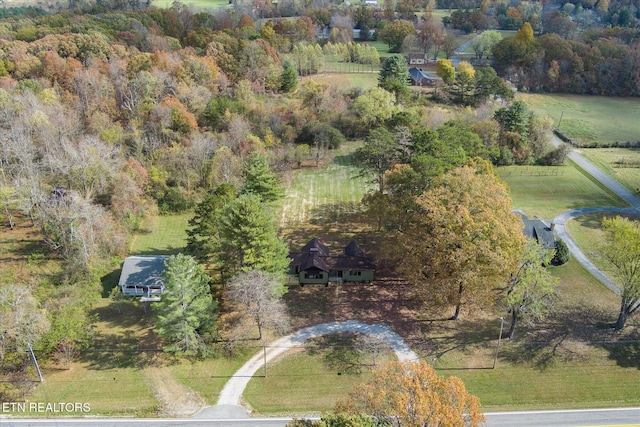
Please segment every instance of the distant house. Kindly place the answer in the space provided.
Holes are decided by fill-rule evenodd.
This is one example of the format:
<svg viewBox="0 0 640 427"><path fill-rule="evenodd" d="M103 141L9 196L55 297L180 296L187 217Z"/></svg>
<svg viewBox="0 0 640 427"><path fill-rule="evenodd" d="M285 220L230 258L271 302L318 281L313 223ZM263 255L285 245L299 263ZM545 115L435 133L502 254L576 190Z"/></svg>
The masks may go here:
<svg viewBox="0 0 640 427"><path fill-rule="evenodd" d="M164 264L168 256L132 256L125 259L123 265L118 285L125 296L140 296L146 301L158 300L164 290L164 286L162 282L162 274L164 270Z"/></svg>
<svg viewBox="0 0 640 427"><path fill-rule="evenodd" d="M364 5L367 6L372 6L377 7L378 5L378 1L376 0L365 0Z"/></svg>
<svg viewBox="0 0 640 427"><path fill-rule="evenodd" d="M409 54L407 57L407 61L408 65L423 65L427 63L427 61L424 54Z"/></svg>
<svg viewBox="0 0 640 427"><path fill-rule="evenodd" d="M555 237L553 233L554 223L548 224L544 221L537 219L528 219L525 214L520 214L524 223L523 232L526 238L535 239L543 247L547 249L556 249L556 244Z"/></svg>
<svg viewBox="0 0 640 427"><path fill-rule="evenodd" d="M374 264L372 259L366 256L364 252L355 241L351 241L344 249L342 254L336 255L331 255L327 246L319 238L313 238L298 252L289 253L290 263L290 274L297 276L300 284L321 284L328 285L330 281L339 283L348 282L369 282L373 280L374 272Z"/></svg>
<svg viewBox="0 0 640 427"><path fill-rule="evenodd" d="M409 69L410 80L412 85L417 86L429 86L434 84L434 78L430 74L418 67L413 67Z"/></svg>

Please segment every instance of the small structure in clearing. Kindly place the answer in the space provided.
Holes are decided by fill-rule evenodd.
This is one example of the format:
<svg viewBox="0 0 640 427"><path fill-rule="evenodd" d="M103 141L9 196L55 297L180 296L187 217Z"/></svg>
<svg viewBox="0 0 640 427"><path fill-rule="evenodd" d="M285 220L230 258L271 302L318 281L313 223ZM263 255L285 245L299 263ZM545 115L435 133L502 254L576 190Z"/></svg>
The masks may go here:
<svg viewBox="0 0 640 427"><path fill-rule="evenodd" d="M434 79L429 73L418 67L413 67L409 69L410 81L412 85L417 86L430 86L434 84Z"/></svg>
<svg viewBox="0 0 640 427"><path fill-rule="evenodd" d="M553 233L554 223L548 224L540 219L528 219L526 215L520 214L524 223L524 227L523 232L525 236L530 239L535 239L544 249L556 249L556 244L555 237Z"/></svg>
<svg viewBox="0 0 640 427"><path fill-rule="evenodd" d="M300 284L322 284L326 286L331 282L341 283L346 282L369 282L373 280L374 272L374 263L372 259L366 256L364 252L353 239L344 249L343 254L337 255L331 255L327 246L319 238L313 238L298 252L289 253L290 263L290 274L296 275Z"/></svg>
<svg viewBox="0 0 640 427"><path fill-rule="evenodd" d="M168 256L133 256L125 258L118 285L125 296L141 296L143 301L157 301L164 290L164 286L162 282L162 274L164 270L164 264Z"/></svg>

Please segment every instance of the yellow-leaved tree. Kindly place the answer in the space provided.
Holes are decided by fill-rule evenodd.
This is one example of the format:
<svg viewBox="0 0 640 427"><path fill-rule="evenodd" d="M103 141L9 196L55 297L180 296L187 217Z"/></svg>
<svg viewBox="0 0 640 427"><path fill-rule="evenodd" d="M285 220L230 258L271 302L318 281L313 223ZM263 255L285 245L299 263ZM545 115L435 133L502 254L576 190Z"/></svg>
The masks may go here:
<svg viewBox="0 0 640 427"><path fill-rule="evenodd" d="M524 238L521 218L512 212L511 200L507 188L488 162L474 159L465 165L434 179L429 189L417 198L418 212L413 223L404 230L401 237L397 239L395 248L399 255L399 269L407 279L416 284L426 302L438 306L454 305L455 311L452 320L457 320L463 305L470 309L496 304L498 297L497 288L504 287L511 273L516 270Z"/></svg>
<svg viewBox="0 0 640 427"><path fill-rule="evenodd" d="M335 409L337 413L358 414L367 414L385 425L395 426L477 427L486 420L481 410L479 399L468 392L462 380L456 377L445 378L438 376L433 368L424 361L394 361L383 365L373 371L372 378L367 382L356 386L345 401L338 402Z"/></svg>

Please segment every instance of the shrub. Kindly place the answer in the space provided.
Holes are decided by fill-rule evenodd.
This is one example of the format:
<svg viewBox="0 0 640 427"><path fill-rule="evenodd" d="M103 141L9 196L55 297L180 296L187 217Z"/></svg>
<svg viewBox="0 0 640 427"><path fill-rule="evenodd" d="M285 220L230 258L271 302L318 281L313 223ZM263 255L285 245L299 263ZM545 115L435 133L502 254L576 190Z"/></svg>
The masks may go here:
<svg viewBox="0 0 640 427"><path fill-rule="evenodd" d="M569 249L565 242L561 239L557 239L555 253L554 257L552 261L554 265L562 265L569 261L570 254Z"/></svg>

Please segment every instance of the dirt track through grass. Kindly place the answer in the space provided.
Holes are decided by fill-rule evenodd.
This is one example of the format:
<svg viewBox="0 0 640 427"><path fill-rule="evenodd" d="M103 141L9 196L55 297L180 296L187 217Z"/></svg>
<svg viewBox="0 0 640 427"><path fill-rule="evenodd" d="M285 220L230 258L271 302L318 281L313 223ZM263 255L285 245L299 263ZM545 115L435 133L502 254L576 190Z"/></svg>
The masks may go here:
<svg viewBox="0 0 640 427"><path fill-rule="evenodd" d="M352 143L348 146L324 167L302 169L295 172L289 185L286 189L286 196L283 202L280 217L280 228L290 228L310 222L336 223L345 216L361 210L360 200L372 186L367 179L359 175L359 169L350 163L349 154L358 146Z"/></svg>

